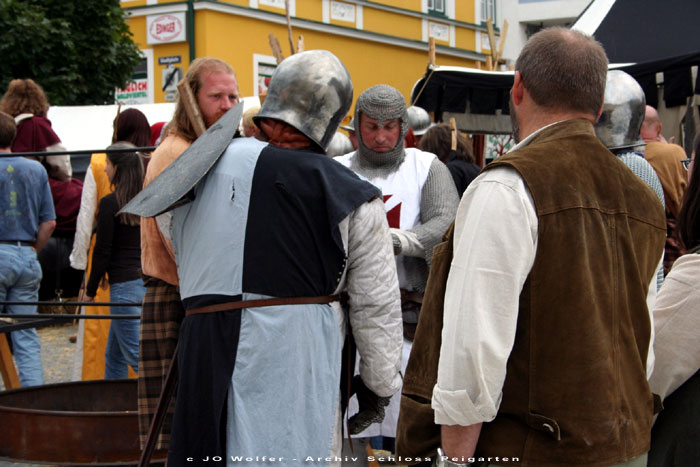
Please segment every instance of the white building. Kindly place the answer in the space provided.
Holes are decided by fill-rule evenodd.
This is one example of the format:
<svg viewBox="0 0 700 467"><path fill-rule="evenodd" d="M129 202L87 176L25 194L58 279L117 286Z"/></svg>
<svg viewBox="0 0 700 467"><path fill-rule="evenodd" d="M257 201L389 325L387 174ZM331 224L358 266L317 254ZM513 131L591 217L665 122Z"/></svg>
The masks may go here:
<svg viewBox="0 0 700 467"><path fill-rule="evenodd" d="M529 37L544 27L555 26L569 26L581 14L592 0L500 0L496 6L500 6L500 11L496 11L495 25L502 29L504 20L508 21L509 26L504 47L503 58L507 60L508 65L512 65Z"/></svg>

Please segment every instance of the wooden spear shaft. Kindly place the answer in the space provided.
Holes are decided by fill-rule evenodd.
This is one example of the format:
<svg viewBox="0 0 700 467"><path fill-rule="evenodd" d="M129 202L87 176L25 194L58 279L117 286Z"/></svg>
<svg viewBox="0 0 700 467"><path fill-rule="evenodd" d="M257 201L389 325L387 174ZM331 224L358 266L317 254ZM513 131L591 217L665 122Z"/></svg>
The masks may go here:
<svg viewBox="0 0 700 467"><path fill-rule="evenodd" d="M291 22L290 14L289 1L290 0L285 0L286 19L287 23L288 33L288 37L290 48L291 55L293 55L295 52Z"/></svg>
<svg viewBox="0 0 700 467"><path fill-rule="evenodd" d="M202 116L194 95L186 79L182 79L177 86L181 101L185 108L186 113L194 128L197 138L207 130L203 120Z"/></svg>

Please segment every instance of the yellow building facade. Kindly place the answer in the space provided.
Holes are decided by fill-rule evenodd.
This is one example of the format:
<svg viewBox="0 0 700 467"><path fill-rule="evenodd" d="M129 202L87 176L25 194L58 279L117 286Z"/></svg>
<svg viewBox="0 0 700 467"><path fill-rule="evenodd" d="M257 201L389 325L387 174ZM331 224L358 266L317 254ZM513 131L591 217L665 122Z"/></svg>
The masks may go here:
<svg viewBox="0 0 700 467"><path fill-rule="evenodd" d="M408 99L415 82L425 73L428 62L428 41L434 36L436 44L436 63L441 66L483 67L490 52L485 18L493 13L493 0L288 0L293 46L297 49L299 37L303 37L304 49L326 49L334 53L347 67L352 78L356 98L364 89L382 82L394 86ZM284 57L291 55L285 0L251 0L193 1L133 0L122 2L134 40L144 55L144 62L135 75L140 79L119 93L117 98L128 103L155 103L173 101L176 95L174 88L193 58L207 56L216 56L230 63L236 71L241 94L246 97L264 93L266 82L277 63L268 38L271 34L279 41Z"/></svg>

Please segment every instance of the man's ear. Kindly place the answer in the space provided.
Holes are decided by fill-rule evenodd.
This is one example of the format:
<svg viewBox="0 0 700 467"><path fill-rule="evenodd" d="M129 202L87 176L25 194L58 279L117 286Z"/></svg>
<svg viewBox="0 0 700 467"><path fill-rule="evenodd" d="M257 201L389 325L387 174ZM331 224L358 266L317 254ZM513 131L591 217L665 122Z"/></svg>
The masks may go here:
<svg viewBox="0 0 700 467"><path fill-rule="evenodd" d="M524 94L524 86L521 75L519 71L515 71L514 76L514 82L511 91L512 98L515 105L520 105L522 102Z"/></svg>

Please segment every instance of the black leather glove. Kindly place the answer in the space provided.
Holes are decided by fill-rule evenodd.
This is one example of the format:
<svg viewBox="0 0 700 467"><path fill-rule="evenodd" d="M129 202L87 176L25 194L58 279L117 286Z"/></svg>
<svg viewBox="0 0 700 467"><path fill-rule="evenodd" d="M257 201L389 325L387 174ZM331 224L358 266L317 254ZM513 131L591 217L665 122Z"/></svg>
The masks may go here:
<svg viewBox="0 0 700 467"><path fill-rule="evenodd" d="M356 394L358 399L359 411L348 420L347 426L350 434L355 435L363 431L372 424L382 422L385 414L384 409L390 402L390 397L381 397L377 395L365 386L360 376L357 375L353 377L351 385L351 394Z"/></svg>

